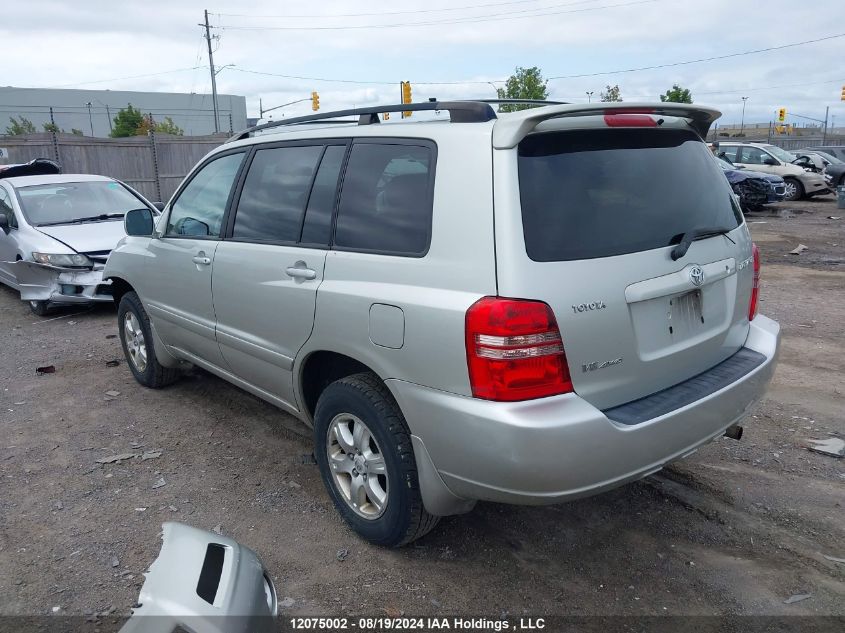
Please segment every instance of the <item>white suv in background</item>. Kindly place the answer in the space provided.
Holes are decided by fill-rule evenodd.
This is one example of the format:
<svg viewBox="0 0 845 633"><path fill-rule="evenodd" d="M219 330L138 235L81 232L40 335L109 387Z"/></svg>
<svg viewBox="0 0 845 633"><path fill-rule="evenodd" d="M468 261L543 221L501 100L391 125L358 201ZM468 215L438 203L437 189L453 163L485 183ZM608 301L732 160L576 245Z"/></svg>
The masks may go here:
<svg viewBox="0 0 845 633"><path fill-rule="evenodd" d="M825 194L831 192L822 175L794 164L797 156L777 146L765 143L740 143L720 142L718 155L727 157L733 164L760 172L774 174L782 177L785 182L785 193L784 200L795 200L819 194Z"/></svg>

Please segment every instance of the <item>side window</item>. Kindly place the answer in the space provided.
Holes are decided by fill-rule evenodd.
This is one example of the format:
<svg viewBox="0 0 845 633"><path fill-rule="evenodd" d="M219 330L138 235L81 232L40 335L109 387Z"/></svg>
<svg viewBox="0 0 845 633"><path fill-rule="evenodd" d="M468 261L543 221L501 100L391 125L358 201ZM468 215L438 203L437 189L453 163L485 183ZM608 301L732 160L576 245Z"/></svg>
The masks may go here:
<svg viewBox="0 0 845 633"><path fill-rule="evenodd" d="M6 189L0 188L0 215L6 215L8 222L8 226L11 228L17 228L18 226L15 214L11 205L11 199Z"/></svg>
<svg viewBox="0 0 845 633"><path fill-rule="evenodd" d="M331 223L337 191L337 184L344 156L346 152L346 146L327 146L317 173L308 203L301 238L301 242L305 244L321 244L328 245L331 237Z"/></svg>
<svg viewBox="0 0 845 633"><path fill-rule="evenodd" d="M230 193L244 155L242 152L221 157L205 165L191 180L182 191L172 206L165 234L171 236L219 237L223 216Z"/></svg>
<svg viewBox="0 0 845 633"><path fill-rule="evenodd" d="M738 162L738 146L720 146L718 154L726 156L730 161L734 163Z"/></svg>
<svg viewBox="0 0 845 633"><path fill-rule="evenodd" d="M758 148L752 147L743 147L743 163L748 164L762 165L764 163L764 159L769 155Z"/></svg>
<svg viewBox="0 0 845 633"><path fill-rule="evenodd" d="M430 176L433 172L433 150L430 146L395 144L360 143L353 145L343 181L335 235L335 244L341 247L399 254L418 255L426 251L430 241L433 195Z"/></svg>
<svg viewBox="0 0 845 633"><path fill-rule="evenodd" d="M295 242L299 240L303 217L315 171L323 151L323 146L292 146L257 150L250 166L237 207L233 232L233 238L261 241L278 241Z"/></svg>

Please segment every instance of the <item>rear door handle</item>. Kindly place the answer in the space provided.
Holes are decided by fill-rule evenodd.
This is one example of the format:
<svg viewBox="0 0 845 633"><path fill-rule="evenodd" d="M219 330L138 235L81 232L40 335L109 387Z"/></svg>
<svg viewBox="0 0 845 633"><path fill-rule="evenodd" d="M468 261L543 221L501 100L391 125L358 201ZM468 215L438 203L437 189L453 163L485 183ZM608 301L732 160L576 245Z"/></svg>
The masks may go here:
<svg viewBox="0 0 845 633"><path fill-rule="evenodd" d="M205 256L204 252L202 252L192 258L193 262L198 265L210 265L212 261L210 257Z"/></svg>
<svg viewBox="0 0 845 633"><path fill-rule="evenodd" d="M298 261L292 266L286 268L286 274L292 278L306 280L312 280L316 278L317 274L315 270L308 268L304 261Z"/></svg>

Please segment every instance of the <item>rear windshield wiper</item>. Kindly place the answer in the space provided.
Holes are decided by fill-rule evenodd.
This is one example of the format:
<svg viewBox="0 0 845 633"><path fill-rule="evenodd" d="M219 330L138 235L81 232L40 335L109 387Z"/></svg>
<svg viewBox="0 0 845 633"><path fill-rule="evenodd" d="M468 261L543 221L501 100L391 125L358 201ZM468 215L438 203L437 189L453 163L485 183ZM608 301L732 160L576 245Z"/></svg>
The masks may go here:
<svg viewBox="0 0 845 633"><path fill-rule="evenodd" d="M72 219L54 222L44 223L37 224L37 226L52 226L70 224L76 224L97 221L101 221L123 217L124 217L124 213L113 213L109 214L98 214L100 215Z"/></svg>
<svg viewBox="0 0 845 633"><path fill-rule="evenodd" d="M682 236L680 242L671 252L670 256L673 261L678 260L686 254L693 241L706 237L718 235L725 235L730 232L733 228L718 227L712 228L697 228L686 231Z"/></svg>

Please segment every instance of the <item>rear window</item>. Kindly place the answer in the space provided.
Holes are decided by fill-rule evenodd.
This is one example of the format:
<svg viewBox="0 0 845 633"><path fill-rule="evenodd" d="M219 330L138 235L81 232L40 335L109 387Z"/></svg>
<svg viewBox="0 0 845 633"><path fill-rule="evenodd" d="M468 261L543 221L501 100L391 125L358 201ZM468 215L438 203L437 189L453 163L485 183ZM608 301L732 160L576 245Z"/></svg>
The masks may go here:
<svg viewBox="0 0 845 633"><path fill-rule="evenodd" d="M743 220L728 183L705 144L694 134L683 130L601 129L533 135L520 142L518 164L523 225L527 254L534 261L562 261L614 256L669 246L679 242L684 232L696 228L736 228Z"/></svg>

